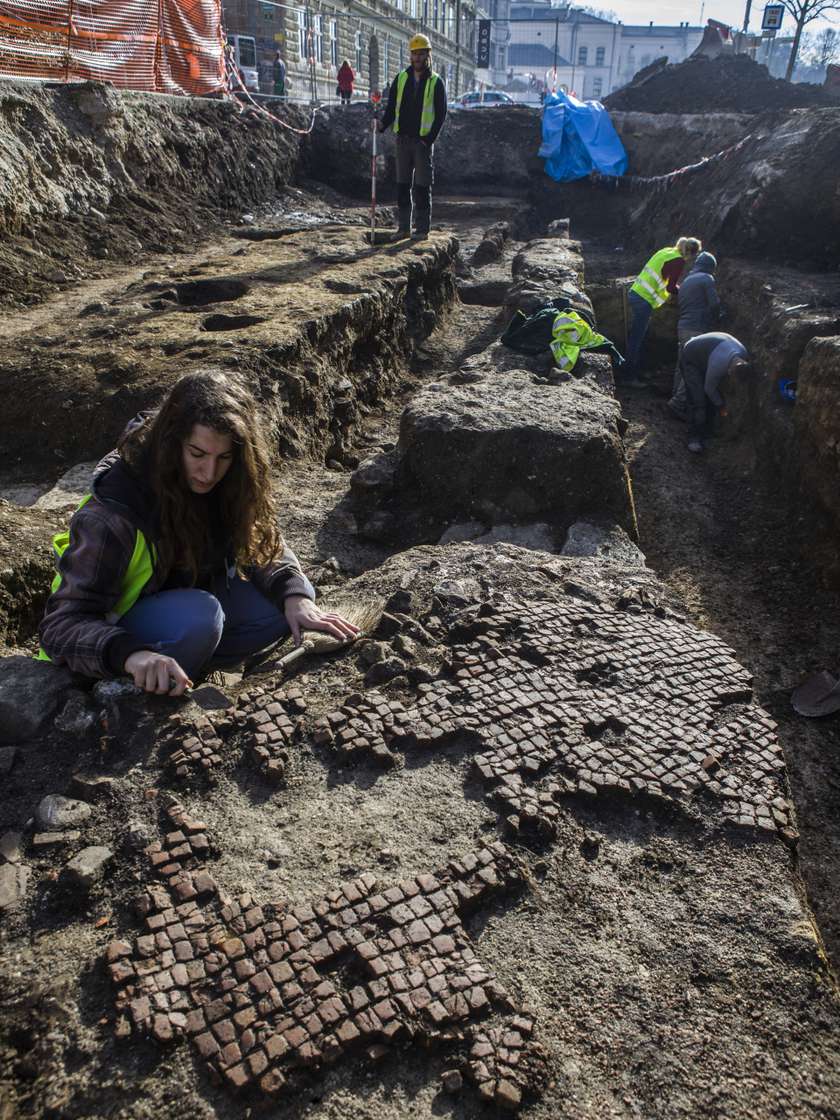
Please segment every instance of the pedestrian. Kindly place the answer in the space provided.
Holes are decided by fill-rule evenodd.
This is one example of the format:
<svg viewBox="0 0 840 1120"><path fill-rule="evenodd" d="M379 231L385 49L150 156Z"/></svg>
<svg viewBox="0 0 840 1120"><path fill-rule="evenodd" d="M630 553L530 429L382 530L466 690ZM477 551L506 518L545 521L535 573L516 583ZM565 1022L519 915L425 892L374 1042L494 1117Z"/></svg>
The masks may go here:
<svg viewBox="0 0 840 1120"><path fill-rule="evenodd" d="M351 103L355 78L355 74L348 60L346 58L342 63L337 75L337 91L342 105Z"/></svg>
<svg viewBox="0 0 840 1120"><path fill-rule="evenodd" d="M659 250L648 260L632 286L627 298L631 318L626 347L626 362L619 382L630 388L643 387L639 369L642 347L652 313L669 301L675 300L680 279L686 266L692 267L702 247L700 240L692 237L680 237L674 245Z"/></svg>
<svg viewBox="0 0 840 1120"><path fill-rule="evenodd" d="M396 163L398 206L398 223L397 238L412 236L417 241L428 236L431 220L431 195L434 167L433 146L446 117L446 92L443 79L431 70L431 43L425 35L417 34L409 41L410 65L397 75L390 87L387 108L377 130L384 132L391 124L397 139Z"/></svg>
<svg viewBox="0 0 840 1120"><path fill-rule="evenodd" d="M243 384L227 372L205 371L182 376L156 412L142 414L128 425L117 446L96 468L92 490L71 519L69 531L54 538L59 567L40 629L41 657L93 679L129 675L144 691L178 696L209 668L231 668L289 633L299 644L301 629L321 631L342 640L358 632L351 623L314 605L315 591L280 534L272 494L268 447L255 401Z"/></svg>
<svg viewBox="0 0 840 1120"><path fill-rule="evenodd" d="M702 452L713 430L716 415L726 416L727 412L721 386L727 375L745 374L749 368L749 356L745 346L733 336L724 332L707 332L694 337L685 343L681 357L681 366L687 397L689 432L688 450L695 453Z"/></svg>
<svg viewBox="0 0 840 1120"><path fill-rule="evenodd" d="M281 98L285 98L286 94L286 67L280 50L278 49L275 54L273 65L273 91L274 95Z"/></svg>
<svg viewBox="0 0 840 1120"><path fill-rule="evenodd" d="M681 419L686 420L686 394L680 366L680 358L684 344L697 335L714 330L720 319L720 306L714 275L717 261L710 252L700 252L691 270L679 286L678 295L679 316L677 325L678 355L671 398L668 403L669 409Z"/></svg>

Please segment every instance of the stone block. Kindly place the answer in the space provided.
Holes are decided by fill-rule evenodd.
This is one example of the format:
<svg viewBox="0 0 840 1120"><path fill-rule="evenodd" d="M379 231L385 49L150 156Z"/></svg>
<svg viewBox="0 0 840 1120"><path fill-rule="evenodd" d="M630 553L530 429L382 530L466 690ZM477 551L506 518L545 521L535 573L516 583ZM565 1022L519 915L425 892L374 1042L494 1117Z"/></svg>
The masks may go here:
<svg viewBox="0 0 840 1120"><path fill-rule="evenodd" d="M0 658L0 744L26 742L46 732L59 705L71 687L73 678L68 670L21 655Z"/></svg>

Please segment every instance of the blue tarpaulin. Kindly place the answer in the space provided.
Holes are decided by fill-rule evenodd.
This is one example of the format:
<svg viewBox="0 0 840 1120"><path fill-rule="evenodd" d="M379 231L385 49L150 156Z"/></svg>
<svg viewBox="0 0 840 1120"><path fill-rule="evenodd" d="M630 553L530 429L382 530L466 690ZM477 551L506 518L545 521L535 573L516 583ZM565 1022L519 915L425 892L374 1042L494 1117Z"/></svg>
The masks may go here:
<svg viewBox="0 0 840 1120"><path fill-rule="evenodd" d="M620 176L626 172L628 163L626 152L613 126L608 113L601 103L596 101L581 102L577 98L561 93L547 95L544 104L542 131L543 142L538 154L546 160L545 171L555 181L567 181L586 177L593 169L605 175Z"/></svg>

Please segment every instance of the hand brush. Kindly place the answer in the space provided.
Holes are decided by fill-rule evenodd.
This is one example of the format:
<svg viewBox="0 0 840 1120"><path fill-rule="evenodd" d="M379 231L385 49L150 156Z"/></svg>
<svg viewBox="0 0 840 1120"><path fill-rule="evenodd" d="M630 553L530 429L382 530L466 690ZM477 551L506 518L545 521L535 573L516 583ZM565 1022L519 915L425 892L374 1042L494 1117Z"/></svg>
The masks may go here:
<svg viewBox="0 0 840 1120"><path fill-rule="evenodd" d="M359 628L359 634L345 640L320 631L304 631L304 638L300 645L277 661L273 667L283 671L308 653L323 654L345 647L372 630L378 623L384 608L384 603L379 600L369 600L343 604L330 604L329 609L339 614L346 620Z"/></svg>

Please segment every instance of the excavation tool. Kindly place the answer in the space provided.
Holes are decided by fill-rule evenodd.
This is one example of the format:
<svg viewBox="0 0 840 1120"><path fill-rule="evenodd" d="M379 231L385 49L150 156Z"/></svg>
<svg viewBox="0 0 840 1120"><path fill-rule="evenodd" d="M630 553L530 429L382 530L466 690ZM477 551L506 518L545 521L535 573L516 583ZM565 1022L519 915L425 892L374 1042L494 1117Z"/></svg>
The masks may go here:
<svg viewBox="0 0 840 1120"><path fill-rule="evenodd" d="M390 230L376 230L376 194L377 160L378 115L375 105L372 122L371 174L371 221L368 239L371 245L388 243L392 236ZM374 102L378 101L379 94L373 96Z"/></svg>
<svg viewBox="0 0 840 1120"><path fill-rule="evenodd" d="M840 680L826 671L820 671L809 677L792 692L791 699L792 706L798 714L809 717L820 717L840 711Z"/></svg>
<svg viewBox="0 0 840 1120"><path fill-rule="evenodd" d="M330 609L341 615L344 619L359 628L359 633L351 638L341 639L320 631L305 631L305 636L300 645L276 661L267 664L269 657L285 639L271 647L247 664L245 671L248 675L258 670L284 672L298 660L309 654L325 654L348 646L374 629L378 623L384 608L383 602L379 600L370 600L348 603L330 604Z"/></svg>

